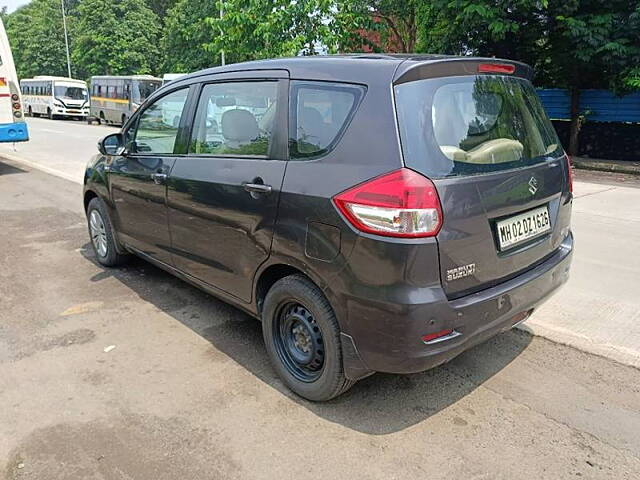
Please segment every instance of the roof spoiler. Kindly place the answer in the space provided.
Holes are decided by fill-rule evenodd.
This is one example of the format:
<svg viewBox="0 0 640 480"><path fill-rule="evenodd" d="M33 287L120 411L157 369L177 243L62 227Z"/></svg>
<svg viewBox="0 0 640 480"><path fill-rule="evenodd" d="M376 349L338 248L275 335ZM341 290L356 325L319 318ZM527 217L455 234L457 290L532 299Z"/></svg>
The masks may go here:
<svg viewBox="0 0 640 480"><path fill-rule="evenodd" d="M425 79L441 77L476 75L506 75L533 80L533 70L529 65L515 61L492 58L463 57L461 58L451 58L434 60L416 63L410 62L403 62L406 68L399 67L393 82L394 85Z"/></svg>

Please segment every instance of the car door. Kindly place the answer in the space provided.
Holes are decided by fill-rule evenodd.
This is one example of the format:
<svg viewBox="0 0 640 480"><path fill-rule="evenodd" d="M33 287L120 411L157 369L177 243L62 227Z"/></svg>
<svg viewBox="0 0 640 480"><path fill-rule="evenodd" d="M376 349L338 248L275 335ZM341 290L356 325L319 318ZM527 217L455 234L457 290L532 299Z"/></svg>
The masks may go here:
<svg viewBox="0 0 640 480"><path fill-rule="evenodd" d="M170 239L167 218L166 193L166 181L180 149L179 135L182 116L187 100L189 88L185 87L173 91L159 98L145 108L125 132L126 153L113 159L109 167L109 182L111 196L116 214L117 230L122 241L146 255L167 264L171 264ZM168 110L172 112L171 122L163 113Z"/></svg>
<svg viewBox="0 0 640 480"><path fill-rule="evenodd" d="M286 166L286 135L287 87L286 72L260 72L260 78L237 78L205 84L201 88L193 125L188 154L177 159L169 179L168 194L169 217L175 266L201 281L218 288L244 301L250 302L253 278L258 268L269 256L280 191Z"/></svg>

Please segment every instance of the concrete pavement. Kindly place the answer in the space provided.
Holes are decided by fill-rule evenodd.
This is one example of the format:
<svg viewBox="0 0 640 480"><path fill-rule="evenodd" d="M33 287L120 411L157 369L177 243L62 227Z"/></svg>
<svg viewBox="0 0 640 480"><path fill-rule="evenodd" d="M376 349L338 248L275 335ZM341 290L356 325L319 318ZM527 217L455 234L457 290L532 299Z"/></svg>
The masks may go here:
<svg viewBox="0 0 640 480"><path fill-rule="evenodd" d="M526 324L534 333L636 366L640 368L640 189L611 184L576 182L572 224L576 239L576 247L570 281L565 287L539 310Z"/></svg>
<svg viewBox="0 0 640 480"><path fill-rule="evenodd" d="M267 360L258 323L241 312L135 258L126 268L102 269L92 257L80 200L81 186L16 163L0 160L0 459L0 478L48 480L107 479L345 479L567 479L572 478L630 480L640 478L640 370L517 331L507 332L430 372L406 376L375 375L364 380L343 396L325 404L311 404L292 395L276 377Z"/></svg>
<svg viewBox="0 0 640 480"><path fill-rule="evenodd" d="M30 137L30 142L11 144L0 144L0 157L17 160L32 167L78 183L83 183L84 168L89 158L97 153L96 145L99 140L110 133L118 131L118 128L102 125L89 125L85 122L73 120L51 120L44 118L27 118Z"/></svg>

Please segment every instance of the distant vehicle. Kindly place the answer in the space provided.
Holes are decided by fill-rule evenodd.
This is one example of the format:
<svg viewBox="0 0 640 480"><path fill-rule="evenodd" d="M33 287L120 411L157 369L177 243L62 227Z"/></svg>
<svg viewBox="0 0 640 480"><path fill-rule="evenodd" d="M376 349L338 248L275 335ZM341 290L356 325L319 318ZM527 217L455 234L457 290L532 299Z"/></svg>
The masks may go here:
<svg viewBox="0 0 640 480"><path fill-rule="evenodd" d="M21 142L29 140L27 125L24 120L19 86L16 72L11 50L2 20L0 18L0 142Z"/></svg>
<svg viewBox="0 0 640 480"><path fill-rule="evenodd" d="M210 69L176 80L151 96L121 131L104 137L85 172L84 203L95 259L104 266L116 266L131 252L261 319L266 350L277 375L297 394L312 401L330 400L373 372L408 374L436 367L477 344L526 320L546 299L568 280L574 245L570 221L573 195L571 165L531 83L533 69L519 62L474 57L357 55L266 60ZM237 348L256 348L242 340Z"/></svg>
<svg viewBox="0 0 640 480"><path fill-rule="evenodd" d="M135 75L133 76L97 76L91 77L91 104L89 121L94 119L101 123L112 123L124 125L128 119L152 93L162 86L162 79L148 75Z"/></svg>
<svg viewBox="0 0 640 480"><path fill-rule="evenodd" d="M86 82L66 77L46 76L37 76L32 79L24 79L20 81L24 108L29 116L38 116L42 115L52 119L60 117L67 117L86 118L89 113L89 100Z"/></svg>
<svg viewBox="0 0 640 480"><path fill-rule="evenodd" d="M165 75L164 73L162 80L162 84L163 86L170 82L178 79L188 74L180 73L166 73Z"/></svg>

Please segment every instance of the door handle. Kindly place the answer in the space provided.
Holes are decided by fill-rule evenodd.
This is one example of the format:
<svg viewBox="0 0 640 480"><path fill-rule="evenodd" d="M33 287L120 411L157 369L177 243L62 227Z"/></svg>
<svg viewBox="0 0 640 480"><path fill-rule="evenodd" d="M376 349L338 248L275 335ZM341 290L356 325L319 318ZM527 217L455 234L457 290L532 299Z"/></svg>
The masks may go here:
<svg viewBox="0 0 640 480"><path fill-rule="evenodd" d="M167 178L167 174L163 173L155 173L151 174L151 177L154 182L155 183L159 185L165 183Z"/></svg>
<svg viewBox="0 0 640 480"><path fill-rule="evenodd" d="M244 186L245 191L252 193L258 193L267 194L271 192L273 188L269 185L262 184L258 183L245 183Z"/></svg>

